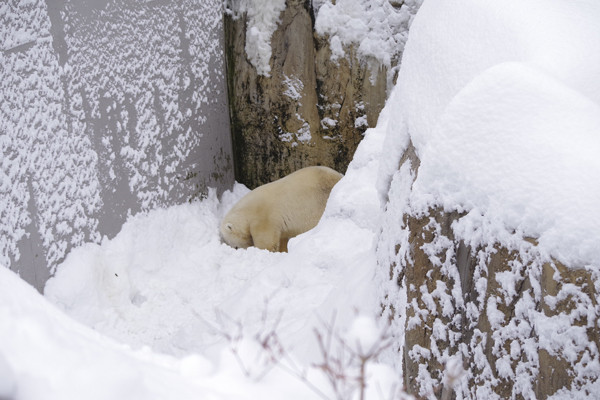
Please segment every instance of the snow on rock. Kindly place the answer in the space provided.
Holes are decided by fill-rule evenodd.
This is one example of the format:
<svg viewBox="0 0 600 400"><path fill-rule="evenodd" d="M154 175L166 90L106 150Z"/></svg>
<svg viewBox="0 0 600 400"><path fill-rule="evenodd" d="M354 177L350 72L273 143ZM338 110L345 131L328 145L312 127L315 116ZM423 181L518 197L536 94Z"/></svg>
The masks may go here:
<svg viewBox="0 0 600 400"><path fill-rule="evenodd" d="M524 3L513 1L501 5L491 1L443 2L435 1L426 1L411 27L411 40L406 47L403 65L399 81L406 94L401 105L410 117L409 124L411 135L417 147L427 140L448 104L460 90L474 78L492 66L506 62L521 62L540 70L600 104L600 74L597 67L600 62L600 44L598 40L597 3L592 0L586 0L575 3L558 0L549 1L533 0ZM531 15L537 15L535 23L531 22Z"/></svg>
<svg viewBox="0 0 600 400"><path fill-rule="evenodd" d="M332 61L346 56L346 50L353 46L357 47L359 59L378 62L377 67L384 66L390 69L398 63L408 36L408 28L422 0L416 0L404 1L401 7L396 7L389 0L327 0L313 5L316 11L315 30L319 35L329 35Z"/></svg>
<svg viewBox="0 0 600 400"><path fill-rule="evenodd" d="M246 13L247 19L245 51L251 64L257 69L257 73L266 77L270 76L270 61L272 52L271 43L271 38L278 26L281 12L285 9L286 5L285 0L225 0L225 10L236 19L240 17L242 13Z"/></svg>
<svg viewBox="0 0 600 400"><path fill-rule="evenodd" d="M589 263L600 265L600 248L597 236L600 225L600 209L596 206L600 201L600 167L600 105L540 71L521 63L503 63L489 69L474 79L457 94L447 107L438 124L428 139L429 143L420 153L422 165L414 188L416 192L428 194L442 200L446 209L460 204L468 210L476 210L489 218L501 221L506 228L514 230L525 236L534 237L545 251L567 265L582 266ZM454 150L459 148L462 156Z"/></svg>
<svg viewBox="0 0 600 400"><path fill-rule="evenodd" d="M570 3L562 1L543 2L539 1L499 3L489 1L461 3L431 1L426 3L415 21L405 53L399 81L403 94L399 105L404 111L411 139L422 162L412 196L423 208L439 201L446 208L457 207L481 214L524 236L537 238L542 249L561 261L573 266L600 263L600 247L596 238L600 221L600 208L592 206L600 202L600 161L595 155L600 153L600 90L598 86L600 79L600 40L600 6L594 2ZM530 16L535 14L538 23L530 24Z"/></svg>
<svg viewBox="0 0 600 400"><path fill-rule="evenodd" d="M445 364L451 373L458 357L465 363L465 373L456 378L456 398L555 397L591 394L597 389L599 359L597 332L600 255L598 237L600 222L600 158L600 99L598 95L600 19L600 4L590 1L467 2L430 0L424 3L412 25L396 87L381 115L385 116L376 129L387 134L377 185L384 208L377 248L379 264L376 277L385 316L391 317L397 350L387 355L404 374L412 393L431 398L434 388L443 383Z"/></svg>

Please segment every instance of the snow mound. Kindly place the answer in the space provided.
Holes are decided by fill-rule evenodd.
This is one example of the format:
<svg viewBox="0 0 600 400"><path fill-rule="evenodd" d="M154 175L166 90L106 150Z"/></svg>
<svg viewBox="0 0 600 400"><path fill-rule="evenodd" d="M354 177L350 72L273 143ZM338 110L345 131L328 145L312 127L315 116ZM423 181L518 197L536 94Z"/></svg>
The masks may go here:
<svg viewBox="0 0 600 400"><path fill-rule="evenodd" d="M204 399L215 400L288 398L295 400L321 398L305 384L294 376L277 369L269 370L269 375L258 381L240 369L240 360L229 351L223 351L211 360L193 352L179 358L154 352L146 346L134 351L128 346L114 341L67 316L7 268L0 267L0 395L2 399L45 400L84 399L97 400L128 399L150 400L155 399ZM248 353L240 351L242 358Z"/></svg>
<svg viewBox="0 0 600 400"><path fill-rule="evenodd" d="M76 322L58 310L10 270L0 267L0 381L0 394L1 398L38 399L73 399L77 398L98 399L122 398L147 399L168 398L176 387L179 398L192 398L201 385L185 379L179 371L182 362L171 357L152 355L145 351L134 352ZM210 398L217 398L208 393ZM202 377L208 376L203 372Z"/></svg>
<svg viewBox="0 0 600 400"><path fill-rule="evenodd" d="M600 103L600 42L599 4L593 0L574 2L559 0L534 0L523 2L515 0L499 3L492 0L443 1L433 0L424 3L411 26L410 37L405 49L401 74L398 79L404 93L402 106L408 118L410 133L415 145L419 147L425 142L452 98L475 77L493 66L506 62L522 62L553 77L597 103Z"/></svg>
<svg viewBox="0 0 600 400"><path fill-rule="evenodd" d="M294 385L281 389L293 376L270 372L274 364L258 343L276 338L286 352L286 360L294 360L317 387L329 394L325 377L308 366L324 358L314 330L342 337L350 329L349 337L357 338L369 332L379 311L373 281L376 262L374 247L381 208L376 184L384 137L382 133L369 130L347 173L333 190L323 217L316 228L291 240L288 253L272 253L254 248L236 250L222 243L218 231L219 221L232 205L249 190L238 183L219 200L213 190L203 201L155 210L132 217L113 240L104 239L101 244L88 244L72 251L45 288L46 298L78 321L134 350L166 358L185 375L218 377L213 386L221 399L223 386L244 388L248 379L263 378L253 392L279 393L274 397L261 394L261 398L314 398L314 393L306 393L307 385L292 395ZM399 382L391 368L373 358L368 367L367 398L377 398L380 387L387 392ZM348 373L359 373L360 369L350 366ZM239 376L231 377L234 364Z"/></svg>
<svg viewBox="0 0 600 400"><path fill-rule="evenodd" d="M374 321L378 312L373 279L375 265L374 238L381 210L375 183L384 135L368 130L363 147L346 174L332 192L324 217L316 228L289 241L289 253L272 253L254 248L236 250L220 242L218 227L221 217L249 190L238 183L219 200L213 190L203 201L155 210L131 217L114 239L104 239L101 244L87 244L72 251L45 288L45 299L8 270L0 267L0 395L10 398L16 393L23 399L89 398L94 399L133 398L188 398L229 399L274 398L309 399L335 395L322 372L310 364L324 358L313 331L361 342L361 346L370 346L378 332ZM373 399L400 386L397 373L374 357L366 368L366 398ZM285 360L275 361L264 351L266 346L276 350L280 344L285 351ZM348 393L356 393L358 381L354 377L343 384ZM349 363L346 372L352 377L362 369ZM285 362L289 371L274 366L279 362Z"/></svg>
<svg viewBox="0 0 600 400"><path fill-rule="evenodd" d="M432 0L424 4L414 22L406 48L399 79L402 95L395 107L404 111L408 132L421 160L418 178L414 185L411 200L414 207L425 209L433 204L470 212L466 220L484 217L498 228L536 239L544 252L571 266L600 265L600 247L597 240L600 223L600 144L600 4L593 2L538 1L520 2L469 1L465 2Z"/></svg>

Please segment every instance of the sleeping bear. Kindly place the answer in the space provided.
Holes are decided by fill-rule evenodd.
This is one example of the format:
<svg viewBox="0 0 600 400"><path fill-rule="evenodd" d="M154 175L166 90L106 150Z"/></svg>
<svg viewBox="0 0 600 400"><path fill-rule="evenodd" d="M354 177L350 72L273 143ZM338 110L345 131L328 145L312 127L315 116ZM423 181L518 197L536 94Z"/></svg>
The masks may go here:
<svg viewBox="0 0 600 400"><path fill-rule="evenodd" d="M329 195L334 185L341 179L342 175L331 168L320 166L314 166L301 169L283 178L261 186L253 190L240 199L225 216L221 224L220 229L223 240L229 245L235 248L245 248L253 246L275 252L280 251L287 252L287 246L288 240L315 227L323 214Z"/></svg>

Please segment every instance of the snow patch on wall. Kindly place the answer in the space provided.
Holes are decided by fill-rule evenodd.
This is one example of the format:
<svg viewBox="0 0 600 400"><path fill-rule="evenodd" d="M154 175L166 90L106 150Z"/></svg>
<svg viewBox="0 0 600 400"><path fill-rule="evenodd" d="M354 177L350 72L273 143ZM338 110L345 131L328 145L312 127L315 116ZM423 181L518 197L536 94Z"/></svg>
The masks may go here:
<svg viewBox="0 0 600 400"><path fill-rule="evenodd" d="M162 7L133 7L117 2L96 15L90 28L88 18L73 4L67 3L68 18L65 25L69 64L75 67L69 83L70 92L78 95L77 111L95 124L108 115L110 119L102 138L102 144L97 150L100 155L101 171L126 181L129 190L141 204L143 210L169 203L171 194L181 182L182 163L194 156L205 134L198 128L207 122L207 113L203 111L218 103L224 74L219 68L222 55L219 48L221 29L219 1L200 3L185 1ZM116 175L114 168L124 168ZM185 166L190 173L195 169Z"/></svg>
<svg viewBox="0 0 600 400"><path fill-rule="evenodd" d="M280 15L286 6L285 0L225 0L225 9L235 20L245 13L247 20L245 50L251 64L257 69L257 73L266 77L270 76L270 60L272 52L271 43L271 38L277 27Z"/></svg>
<svg viewBox="0 0 600 400"><path fill-rule="evenodd" d="M283 94L293 100L300 100L302 97L302 93L304 89L304 83L298 78L294 76L290 76L284 75L283 83L285 87Z"/></svg>
<svg viewBox="0 0 600 400"><path fill-rule="evenodd" d="M97 170L98 157L84 129L84 122L67 109L65 88L62 82L69 77L71 70L60 66L53 49L49 17L45 14L45 1L39 1L3 3L0 15L0 36L3 40L0 61L2 68L0 83L2 98L0 109L0 152L2 156L0 175L0 264L8 265L21 257L19 242L26 240L33 229L39 231L48 264L54 267L70 246L80 244L87 240L98 240L96 212L101 208Z"/></svg>

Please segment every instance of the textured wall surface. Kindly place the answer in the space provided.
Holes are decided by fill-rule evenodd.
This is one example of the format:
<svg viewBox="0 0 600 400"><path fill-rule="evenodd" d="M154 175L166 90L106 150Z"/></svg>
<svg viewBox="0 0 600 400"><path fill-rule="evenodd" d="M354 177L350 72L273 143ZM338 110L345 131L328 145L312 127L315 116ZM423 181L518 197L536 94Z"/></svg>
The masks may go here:
<svg viewBox="0 0 600 400"><path fill-rule="evenodd" d="M0 263L20 273L23 278L40 289L70 248L116 234L128 215L153 208L185 202L202 195L210 186L221 190L233 184L233 173L224 69L222 10L221 0L194 1L82 0L9 0L0 4L0 229Z"/></svg>

